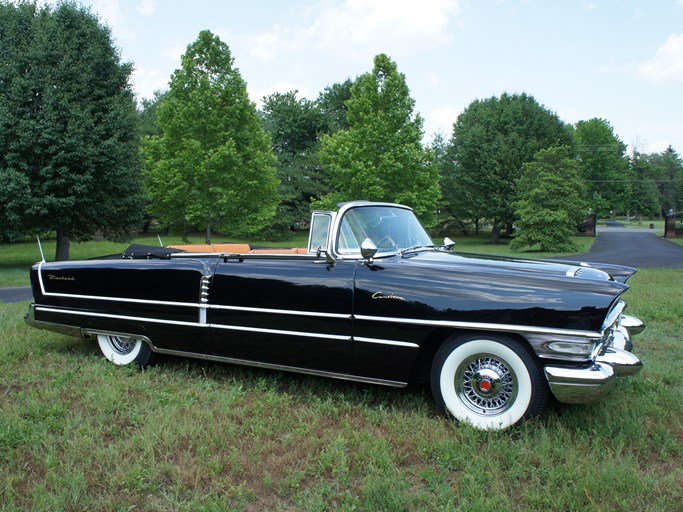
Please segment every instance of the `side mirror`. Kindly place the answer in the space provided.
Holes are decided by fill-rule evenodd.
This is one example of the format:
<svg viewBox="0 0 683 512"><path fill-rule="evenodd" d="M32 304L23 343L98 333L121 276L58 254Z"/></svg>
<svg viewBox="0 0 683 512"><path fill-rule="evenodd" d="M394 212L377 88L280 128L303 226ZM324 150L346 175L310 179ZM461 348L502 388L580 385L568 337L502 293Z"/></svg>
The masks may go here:
<svg viewBox="0 0 683 512"><path fill-rule="evenodd" d="M453 241L448 237L447 237L445 238L444 239L444 248L448 251L452 251L455 246L455 242Z"/></svg>
<svg viewBox="0 0 683 512"><path fill-rule="evenodd" d="M324 255L327 264L331 265L335 263L336 263L336 259L326 250L324 249L322 245L317 248L316 253L316 258L321 260Z"/></svg>
<svg viewBox="0 0 683 512"><path fill-rule="evenodd" d="M371 239L367 238L362 242L360 249L361 249L361 256L371 264L374 257L377 252L377 247Z"/></svg>

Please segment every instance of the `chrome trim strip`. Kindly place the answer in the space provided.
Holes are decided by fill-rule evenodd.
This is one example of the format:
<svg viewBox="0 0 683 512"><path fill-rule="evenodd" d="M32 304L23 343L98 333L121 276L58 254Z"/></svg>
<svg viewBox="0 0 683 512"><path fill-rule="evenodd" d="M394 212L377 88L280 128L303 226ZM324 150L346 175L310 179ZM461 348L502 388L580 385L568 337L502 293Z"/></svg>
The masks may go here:
<svg viewBox="0 0 683 512"><path fill-rule="evenodd" d="M351 314L328 313L307 311L271 309L267 308L260 308L212 304L208 308L218 310L228 310L263 313L277 314L301 316L320 317L328 318L351 319L353 318Z"/></svg>
<svg viewBox="0 0 683 512"><path fill-rule="evenodd" d="M44 296L63 297L81 299L89 299L113 302L133 303L140 304L148 304L169 306L188 307L199 308L206 307L205 304L168 301L163 301L143 299L124 298L99 296L89 295L71 294L48 292L43 292Z"/></svg>
<svg viewBox="0 0 683 512"><path fill-rule="evenodd" d="M279 370L315 376L327 377L350 381L397 387L405 387L407 382L387 380L334 372L319 370L308 369L297 367L247 360L226 357L206 354L186 352L157 348L152 345L152 350L159 353L193 358L198 359L229 363L260 368Z"/></svg>
<svg viewBox="0 0 683 512"><path fill-rule="evenodd" d="M357 341L365 343L369 343L386 345L403 347L410 348L419 348L418 344L410 342L397 341L391 340L379 339L360 337L354 337L354 341Z"/></svg>
<svg viewBox="0 0 683 512"><path fill-rule="evenodd" d="M294 336L318 338L332 339L344 341L351 341L351 336L317 333L284 330L274 329L260 328L245 326L238 326L232 325L218 324L210 324L210 327L221 329L251 332L258 332L272 334L277 334Z"/></svg>
<svg viewBox="0 0 683 512"><path fill-rule="evenodd" d="M40 286L41 292L44 296L46 293L43 282L42 275L42 267L45 262L41 260L38 265L38 278Z"/></svg>
<svg viewBox="0 0 683 512"><path fill-rule="evenodd" d="M404 324L423 325L469 329L479 330L500 331L523 333L563 335L573 336L592 339L600 339L602 334L592 331L588 331L564 329L505 324L451 321L441 320L425 320L406 318L369 316L363 315L353 315L355 320L375 321Z"/></svg>
<svg viewBox="0 0 683 512"><path fill-rule="evenodd" d="M81 311L53 308L41 306L36 306L36 310L61 314L108 318L126 320L174 325L198 327L209 327L209 324L203 324L196 322L189 322L150 318L129 316L125 315L119 315Z"/></svg>

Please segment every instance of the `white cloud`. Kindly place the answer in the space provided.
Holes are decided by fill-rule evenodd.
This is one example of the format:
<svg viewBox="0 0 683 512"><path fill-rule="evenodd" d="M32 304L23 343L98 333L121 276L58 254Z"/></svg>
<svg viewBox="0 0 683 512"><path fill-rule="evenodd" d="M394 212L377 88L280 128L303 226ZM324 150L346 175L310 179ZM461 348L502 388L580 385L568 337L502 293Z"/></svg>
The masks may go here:
<svg viewBox="0 0 683 512"><path fill-rule="evenodd" d="M167 90L170 77L167 73L154 69L147 69L142 66L136 65L133 74L132 80L134 84L135 91L140 101L143 98L152 98L156 90Z"/></svg>
<svg viewBox="0 0 683 512"><path fill-rule="evenodd" d="M424 129L425 135L429 137L436 133L442 133L447 139L451 136L454 123L456 122L458 115L462 112L455 108L450 106L447 106L433 110L427 117L426 116Z"/></svg>
<svg viewBox="0 0 683 512"><path fill-rule="evenodd" d="M438 75L434 72L433 72L429 74L427 78L427 82L430 86L435 88L440 86L441 85L441 81Z"/></svg>
<svg viewBox="0 0 683 512"><path fill-rule="evenodd" d="M638 66L638 75L644 78L657 82L678 82L683 81L683 33L670 35L662 46L657 51L654 57Z"/></svg>
<svg viewBox="0 0 683 512"><path fill-rule="evenodd" d="M119 0L91 0L93 10L107 26L111 28L113 33L117 39L122 39L135 37L133 33L128 27L127 19L127 14L125 10L120 4Z"/></svg>
<svg viewBox="0 0 683 512"><path fill-rule="evenodd" d="M279 27L275 27L273 30L259 35L253 43L253 48L250 54L257 59L264 61L269 61L275 58L280 50L281 42L281 33L283 32Z"/></svg>
<svg viewBox="0 0 683 512"><path fill-rule="evenodd" d="M340 54L357 55L360 47L366 56L369 51L375 54L382 52L403 55L415 53L451 39L450 22L460 11L459 0L423 0L419 3L412 0L346 0L340 4L331 0L323 0L312 6L307 6L308 22L287 28L277 26L257 38L252 55L267 60L274 59L283 47L300 50L304 48L324 48L327 52L331 49Z"/></svg>
<svg viewBox="0 0 683 512"><path fill-rule="evenodd" d="M155 13L156 9L156 0L141 0L138 4L136 8L137 12L143 16L149 16Z"/></svg>

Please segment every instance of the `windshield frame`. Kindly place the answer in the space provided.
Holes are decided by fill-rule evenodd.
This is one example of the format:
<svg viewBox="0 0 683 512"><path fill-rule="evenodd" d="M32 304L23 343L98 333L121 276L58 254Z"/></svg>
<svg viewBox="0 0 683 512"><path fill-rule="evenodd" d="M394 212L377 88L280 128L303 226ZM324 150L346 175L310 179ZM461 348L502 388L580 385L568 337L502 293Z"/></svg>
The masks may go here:
<svg viewBox="0 0 683 512"><path fill-rule="evenodd" d="M383 218L389 218L393 217L404 216L406 212L410 212L411 222L415 222L413 228L418 227L421 232L417 232L415 236L415 240L419 239L426 243L413 243L405 247L400 246L386 247L379 247L375 258L394 256L400 254L402 250L410 248L416 245L425 246L433 246L433 242L431 238L414 214L412 208L402 205L391 203L385 203L361 201L354 201L354 202L342 204L336 216L333 229L330 240L334 248L334 252L335 256L341 259L351 259L355 260L362 259L360 251L360 244L364 241L358 239L361 233L355 232L355 241L358 245L358 248L344 248L341 244L341 238L346 235L341 232L345 229L345 220L348 214L354 210L359 209L375 209L380 208L388 210L389 216L378 216L378 220L381 224ZM376 245L383 240L374 240L373 236L368 236Z"/></svg>

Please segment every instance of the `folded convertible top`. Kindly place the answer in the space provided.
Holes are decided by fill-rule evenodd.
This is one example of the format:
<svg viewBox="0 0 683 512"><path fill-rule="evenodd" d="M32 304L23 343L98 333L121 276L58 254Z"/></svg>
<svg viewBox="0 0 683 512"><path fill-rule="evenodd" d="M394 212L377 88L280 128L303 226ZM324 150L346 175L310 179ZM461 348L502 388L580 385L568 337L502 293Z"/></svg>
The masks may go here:
<svg viewBox="0 0 683 512"><path fill-rule="evenodd" d="M123 253L123 257L129 259L169 259L172 254L186 252L184 250L176 248L170 248L155 246L151 246L139 244L131 244Z"/></svg>

